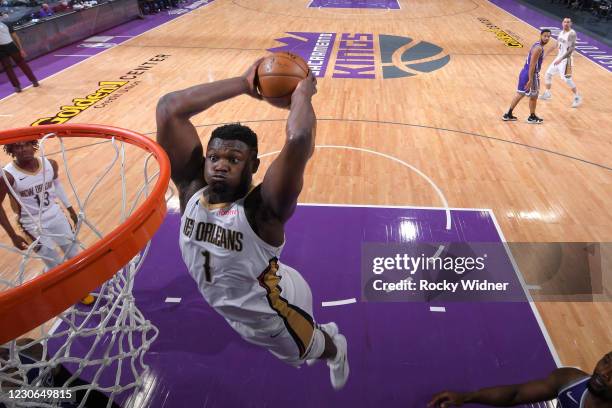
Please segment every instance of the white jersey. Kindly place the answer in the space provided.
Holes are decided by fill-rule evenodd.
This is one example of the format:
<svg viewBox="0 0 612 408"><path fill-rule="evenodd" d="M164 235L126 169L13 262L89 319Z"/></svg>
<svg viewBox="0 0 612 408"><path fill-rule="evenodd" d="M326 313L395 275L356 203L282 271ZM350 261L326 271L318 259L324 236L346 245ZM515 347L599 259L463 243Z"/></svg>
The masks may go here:
<svg viewBox="0 0 612 408"><path fill-rule="evenodd" d="M284 244L278 247L267 244L253 231L246 217L244 206L245 197L232 203L211 205L207 199L207 186L190 197L182 216L179 243L183 259L191 275L197 283L199 289L206 301L227 320L248 323L254 323L277 315L277 311L271 307L267 282L278 279L276 265Z"/></svg>
<svg viewBox="0 0 612 408"><path fill-rule="evenodd" d="M20 224L24 224L37 223L40 215L41 225L49 222L62 212L56 201L55 187L53 183L54 175L53 167L47 158L39 159L39 169L34 173L21 168L13 161L4 167L4 171L12 175L14 180L12 187L16 194L12 196L17 200L17 208Z"/></svg>
<svg viewBox="0 0 612 408"><path fill-rule="evenodd" d="M562 31L561 31L557 39L558 43L558 57L564 56L569 47L569 38L570 34L576 35L575 31L571 29L572 30L566 31L568 32Z"/></svg>

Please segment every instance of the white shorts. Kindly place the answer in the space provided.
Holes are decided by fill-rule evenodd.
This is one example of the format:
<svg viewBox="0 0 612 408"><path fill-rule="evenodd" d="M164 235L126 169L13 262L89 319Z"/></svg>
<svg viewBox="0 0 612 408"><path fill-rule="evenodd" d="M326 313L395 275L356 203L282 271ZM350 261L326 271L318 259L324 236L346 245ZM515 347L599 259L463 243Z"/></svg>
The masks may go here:
<svg viewBox="0 0 612 408"><path fill-rule="evenodd" d="M63 247L72 243L74 238L74 233L71 226L63 212L59 212L58 215L47 220L43 220L40 224L41 230L38 229L38 220L22 219L19 224L27 235L33 241L40 236L39 244L44 247L53 248L57 246Z"/></svg>
<svg viewBox="0 0 612 408"><path fill-rule="evenodd" d="M277 313L269 318L255 323L247 323L226 319L233 329L239 333L246 341L266 348L282 361L295 366L299 366L307 359L317 358L323 353L325 345L325 339L322 332L318 329L312 316L312 294L309 286L302 276L294 269L281 263L276 274L280 279L276 285L279 289L278 296L274 296L275 290L269 291L268 298L270 305Z"/></svg>
<svg viewBox="0 0 612 408"><path fill-rule="evenodd" d="M557 65L554 64L554 61L551 63L546 72L546 76L553 76L557 74L563 79L572 77L573 71L573 65L571 57L565 59Z"/></svg>

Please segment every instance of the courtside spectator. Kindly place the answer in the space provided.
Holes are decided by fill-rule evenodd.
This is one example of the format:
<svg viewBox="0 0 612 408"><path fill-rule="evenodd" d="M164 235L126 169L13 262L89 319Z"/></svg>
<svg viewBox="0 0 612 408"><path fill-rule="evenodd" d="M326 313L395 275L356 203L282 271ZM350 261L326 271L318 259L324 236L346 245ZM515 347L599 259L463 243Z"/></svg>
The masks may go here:
<svg viewBox="0 0 612 408"><path fill-rule="evenodd" d="M44 3L41 6L41 8L38 13L39 18L43 18L51 16L54 14L53 10L50 8L48 4Z"/></svg>
<svg viewBox="0 0 612 408"><path fill-rule="evenodd" d="M21 92L22 89L18 79L13 69L11 59L16 63L27 77L32 83L34 87L38 87L39 83L29 66L24 59L26 55L19 38L12 28L12 24L4 21L8 15L2 13L0 16L0 61L16 92Z"/></svg>

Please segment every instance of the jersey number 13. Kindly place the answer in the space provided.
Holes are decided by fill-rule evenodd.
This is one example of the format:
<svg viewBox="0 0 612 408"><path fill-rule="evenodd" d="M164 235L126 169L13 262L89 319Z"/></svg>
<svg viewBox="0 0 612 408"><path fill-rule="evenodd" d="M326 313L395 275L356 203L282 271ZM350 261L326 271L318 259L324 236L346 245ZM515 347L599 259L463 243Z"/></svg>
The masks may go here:
<svg viewBox="0 0 612 408"><path fill-rule="evenodd" d="M39 208L40 206L41 208L41 201L43 207L49 206L50 202L49 197L49 192L45 191L44 193L44 198L41 197L43 194L38 194L34 196L37 202Z"/></svg>

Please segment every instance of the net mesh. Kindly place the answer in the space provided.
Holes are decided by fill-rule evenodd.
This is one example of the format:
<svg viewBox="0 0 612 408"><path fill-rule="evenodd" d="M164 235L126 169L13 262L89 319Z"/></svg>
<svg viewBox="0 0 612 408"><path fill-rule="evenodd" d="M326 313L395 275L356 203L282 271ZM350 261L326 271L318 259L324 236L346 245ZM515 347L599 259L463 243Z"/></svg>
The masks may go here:
<svg viewBox="0 0 612 408"><path fill-rule="evenodd" d="M91 304L78 303L26 335L0 346L0 402L10 407L48 407L65 406L84 407L94 399L111 407L116 399L136 401L149 369L143 358L158 334L158 330L142 313L137 306L133 292L135 278L142 265L150 246L150 242L111 278L91 293L96 300ZM109 232L108 225L117 226L126 220L148 195L159 174L158 162L143 150L111 137L107 140L58 137L54 134L47 134L38 141L38 155L41 159L43 184L33 192L39 195L38 208L26 205L8 181L6 172L2 170L2 177L9 190L13 208L17 208L19 221L28 220L27 233L33 238L25 250L17 249L7 237L0 241L0 255L5 263L12 263L12 275L0 274L0 291L19 286L101 239ZM46 158L58 161L58 173L79 218L69 233L59 233L49 228L45 193L52 192L45 175ZM26 393L16 394L15 390L31 390L41 387L62 387L70 392L72 404L62 404L60 400ZM92 158L100 169L94 175L90 169ZM61 210L55 216L70 219L68 214ZM33 397L18 400L16 395ZM1 160L12 160L7 156ZM119 196L108 197L113 193Z"/></svg>
<svg viewBox="0 0 612 408"><path fill-rule="evenodd" d="M529 404L530 405L525 405L525 407L530 408L557 408L561 407L557 399L552 399L554 400L538 402Z"/></svg>

